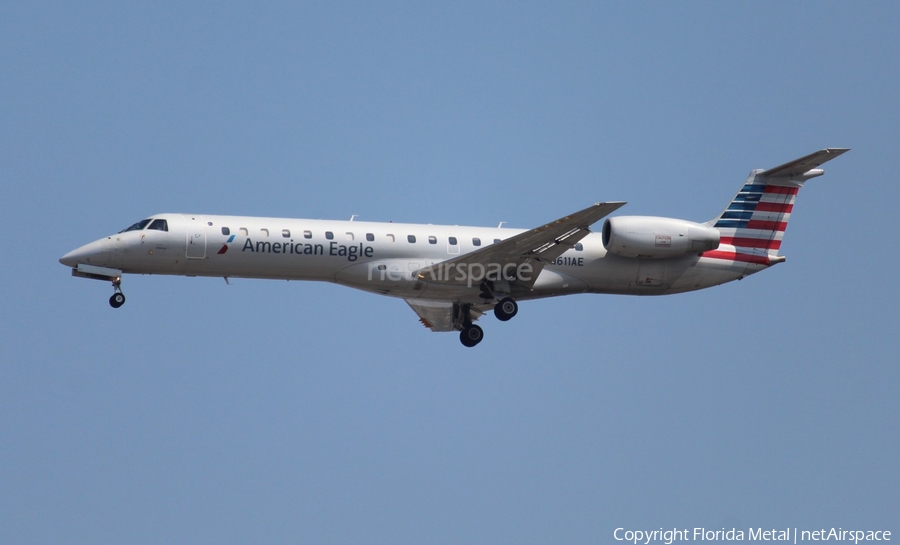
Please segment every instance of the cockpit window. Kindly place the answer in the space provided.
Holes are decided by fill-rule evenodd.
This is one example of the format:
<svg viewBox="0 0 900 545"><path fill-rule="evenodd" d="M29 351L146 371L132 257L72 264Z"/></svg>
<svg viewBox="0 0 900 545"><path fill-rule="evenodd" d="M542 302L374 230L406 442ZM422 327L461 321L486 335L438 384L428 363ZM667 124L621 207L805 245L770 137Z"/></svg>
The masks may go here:
<svg viewBox="0 0 900 545"><path fill-rule="evenodd" d="M139 222L132 225L124 230L120 231L120 233L131 231L141 230L145 228L152 220L152 218L148 218L150 219L145 219Z"/></svg>
<svg viewBox="0 0 900 545"><path fill-rule="evenodd" d="M167 222L165 219L156 219L146 228L150 230L168 231Z"/></svg>

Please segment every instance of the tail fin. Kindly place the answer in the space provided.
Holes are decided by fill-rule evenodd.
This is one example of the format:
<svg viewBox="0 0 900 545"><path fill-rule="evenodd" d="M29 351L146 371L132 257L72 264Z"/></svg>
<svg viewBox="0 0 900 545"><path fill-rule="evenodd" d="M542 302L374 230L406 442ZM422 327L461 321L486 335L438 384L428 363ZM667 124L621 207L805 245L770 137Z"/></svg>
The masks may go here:
<svg viewBox="0 0 900 545"><path fill-rule="evenodd" d="M707 224L719 229L721 236L721 244L747 249L749 254L764 251L770 256L777 256L798 191L808 179L823 175L824 171L816 167L850 150L843 148L824 149L771 169L752 171L744 185L724 212Z"/></svg>

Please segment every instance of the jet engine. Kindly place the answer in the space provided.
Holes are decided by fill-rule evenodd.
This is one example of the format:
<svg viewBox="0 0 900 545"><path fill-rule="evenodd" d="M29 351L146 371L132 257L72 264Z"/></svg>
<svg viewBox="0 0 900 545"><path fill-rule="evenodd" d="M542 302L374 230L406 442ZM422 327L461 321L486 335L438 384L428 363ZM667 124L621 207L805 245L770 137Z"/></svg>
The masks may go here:
<svg viewBox="0 0 900 545"><path fill-rule="evenodd" d="M607 251L620 256L634 258L670 258L717 249L721 240L718 229L705 225L678 219L646 216L622 216L607 219L604 223L602 233L602 242Z"/></svg>

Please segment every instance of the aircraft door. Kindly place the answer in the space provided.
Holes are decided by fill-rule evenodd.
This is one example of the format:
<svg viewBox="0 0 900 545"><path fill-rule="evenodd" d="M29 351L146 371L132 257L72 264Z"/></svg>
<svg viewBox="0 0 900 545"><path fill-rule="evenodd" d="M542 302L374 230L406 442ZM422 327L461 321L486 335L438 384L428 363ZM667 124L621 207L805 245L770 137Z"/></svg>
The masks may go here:
<svg viewBox="0 0 900 545"><path fill-rule="evenodd" d="M206 235L206 224L201 216L184 216L186 223L186 257L190 259L202 259L206 257L207 236Z"/></svg>

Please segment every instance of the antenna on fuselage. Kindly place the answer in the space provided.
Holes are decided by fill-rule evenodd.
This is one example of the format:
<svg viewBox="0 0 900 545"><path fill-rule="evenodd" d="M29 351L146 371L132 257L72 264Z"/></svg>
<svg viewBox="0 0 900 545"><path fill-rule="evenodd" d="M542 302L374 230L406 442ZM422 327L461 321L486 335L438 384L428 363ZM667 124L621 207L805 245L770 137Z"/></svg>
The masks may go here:
<svg viewBox="0 0 900 545"><path fill-rule="evenodd" d="M352 214L349 221L354 221L354 219L358 216L354 214L353 216Z"/></svg>
<svg viewBox="0 0 900 545"><path fill-rule="evenodd" d="M502 225L508 222L502 221L498 224L498 228L502 228Z"/></svg>

